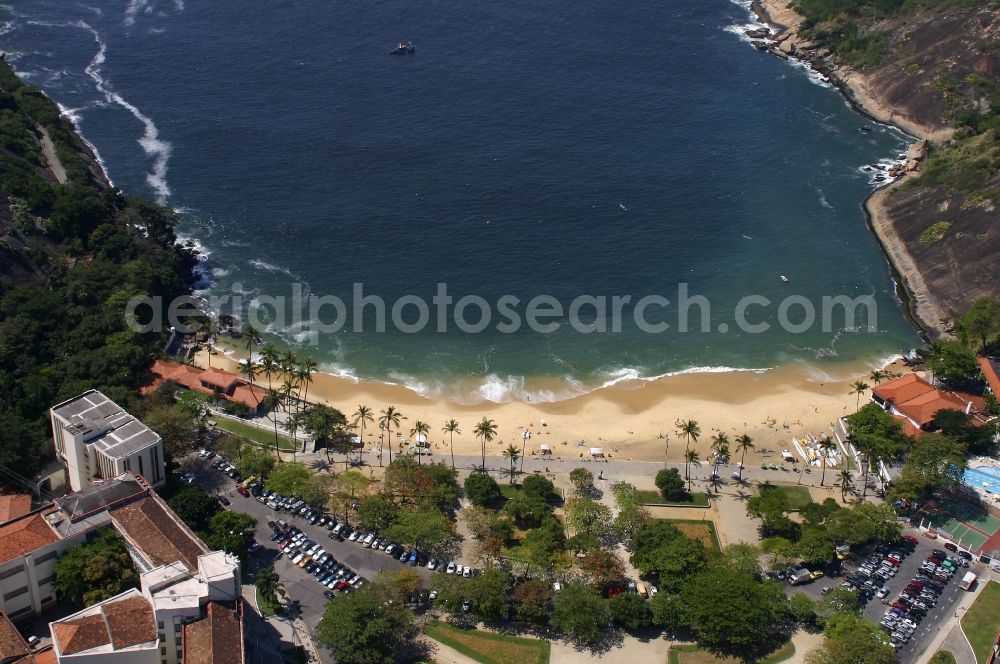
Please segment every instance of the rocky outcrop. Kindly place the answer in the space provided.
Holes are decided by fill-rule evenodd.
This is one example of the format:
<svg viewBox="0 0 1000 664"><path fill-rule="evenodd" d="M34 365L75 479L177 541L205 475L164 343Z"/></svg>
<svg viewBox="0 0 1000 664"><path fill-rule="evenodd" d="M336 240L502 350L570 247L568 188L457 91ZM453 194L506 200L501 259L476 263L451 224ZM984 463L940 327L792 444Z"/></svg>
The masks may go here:
<svg viewBox="0 0 1000 664"><path fill-rule="evenodd" d="M912 146L905 160L872 179L892 184L872 194L866 204L873 228L907 292L913 318L930 338L948 335L947 319L955 312L963 312L976 297L984 295L1000 296L1000 232L996 226L995 206L1000 204L1000 173L974 194L965 194L943 186L926 184L917 179L930 144L947 145L955 135L952 124L956 109L983 102L962 97L953 84L973 74L1000 81L1000 15L990 3L944 10L924 10L865 27L882 35L885 53L879 65L860 70L838 61L825 46L797 34L803 18L781 0L755 0L753 8L776 34L766 48L778 57L803 59L834 82L858 110L882 122L893 124L921 139ZM947 229L939 236L925 231L936 224Z"/></svg>

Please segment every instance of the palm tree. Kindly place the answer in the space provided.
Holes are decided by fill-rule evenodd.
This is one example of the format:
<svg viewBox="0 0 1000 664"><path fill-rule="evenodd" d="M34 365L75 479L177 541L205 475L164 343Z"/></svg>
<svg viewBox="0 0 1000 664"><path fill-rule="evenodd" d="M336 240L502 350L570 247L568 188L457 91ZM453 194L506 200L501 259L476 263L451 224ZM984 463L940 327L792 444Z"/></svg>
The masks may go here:
<svg viewBox="0 0 1000 664"><path fill-rule="evenodd" d="M239 362L238 372L242 375L246 376L251 387L251 391L257 403L257 409L259 410L260 404L260 400L257 396L257 392L254 388L254 379L260 374L260 367L258 363L254 362L251 358L246 358L248 359Z"/></svg>
<svg viewBox="0 0 1000 664"><path fill-rule="evenodd" d="M701 465L700 456L696 450L688 450L685 454L686 465L691 465L698 467ZM688 491L690 494L692 482L692 478L688 475Z"/></svg>
<svg viewBox="0 0 1000 664"><path fill-rule="evenodd" d="M512 444L502 452L504 457L509 459L510 463L510 484L513 485L514 467L521 455L520 451Z"/></svg>
<svg viewBox="0 0 1000 664"><path fill-rule="evenodd" d="M280 587L280 578L272 566L258 571L255 577L255 585L258 593L263 600L273 607L278 605L277 594L284 594Z"/></svg>
<svg viewBox="0 0 1000 664"><path fill-rule="evenodd" d="M261 353L259 364L261 372L268 378L268 389L272 389L272 377L278 373L279 367L278 361L279 353L271 346L267 346Z"/></svg>
<svg viewBox="0 0 1000 664"><path fill-rule="evenodd" d="M485 465L485 453L486 445L492 442L496 435L497 431L497 427L494 421L485 417L477 424L474 430L474 435L482 441L482 463L481 472L486 472Z"/></svg>
<svg viewBox="0 0 1000 664"><path fill-rule="evenodd" d="M385 410L381 411L381 415L379 419L379 423L385 430L388 437L389 449L389 463L392 464L392 427L394 426L398 429L401 420L406 418L394 406L390 405ZM380 448L380 467L382 464Z"/></svg>
<svg viewBox="0 0 1000 664"><path fill-rule="evenodd" d="M418 454L418 464L420 464L422 455L423 446L425 443L420 440L422 436L426 441L429 440L428 435L431 427L426 423L420 420L417 420L410 432L410 435L416 439Z"/></svg>
<svg viewBox="0 0 1000 664"><path fill-rule="evenodd" d="M679 429L678 434L686 438L685 463L685 479L689 479L689 469L687 459L690 455L690 447L691 441L697 442L701 432L698 423L693 420L682 421Z"/></svg>
<svg viewBox="0 0 1000 664"><path fill-rule="evenodd" d="M442 430L445 433L449 434L450 438L450 448L453 471L455 468L453 445L453 437L455 433L461 433L458 422L453 419L449 419L445 424Z"/></svg>
<svg viewBox="0 0 1000 664"><path fill-rule="evenodd" d="M852 473L847 469L842 469L839 474L839 478L841 483L842 501L846 503L846 493L848 489L852 487L853 477Z"/></svg>
<svg viewBox="0 0 1000 664"><path fill-rule="evenodd" d="M248 327L244 334L246 338L246 342L245 346L248 352L249 358L252 359L254 345L261 346L263 342L261 336L253 327L248 325Z"/></svg>
<svg viewBox="0 0 1000 664"><path fill-rule="evenodd" d="M870 378L876 386L882 381L887 379L889 376L887 371L883 370L876 370L871 372Z"/></svg>
<svg viewBox="0 0 1000 664"><path fill-rule="evenodd" d="M364 445L364 435L367 423L373 423L374 419L373 412L371 408L365 405L359 405L353 416L352 424L360 429L361 454L363 455Z"/></svg>
<svg viewBox="0 0 1000 664"><path fill-rule="evenodd" d="M300 360L298 368L296 372L296 377L300 385L305 387L302 399L303 403L308 400L308 393L309 387L313 380L312 376L318 370L318 364L314 358L310 357L305 357Z"/></svg>
<svg viewBox="0 0 1000 664"><path fill-rule="evenodd" d="M304 421L303 413L293 413L286 419L285 426L291 434L293 438L293 462L295 459L295 455L298 448L297 445L297 431L303 427ZM306 440L304 438L302 453L305 453Z"/></svg>
<svg viewBox="0 0 1000 664"><path fill-rule="evenodd" d="M282 384L280 391L284 398L284 406L286 413L290 413L290 405L293 399L298 400L298 387L294 379L291 374L285 373L286 377Z"/></svg>
<svg viewBox="0 0 1000 664"><path fill-rule="evenodd" d="M279 447L279 441L277 425L277 410L281 405L283 401L282 395L277 391L273 389L268 389L264 399L265 406L271 414L271 419L274 426L275 454L279 463L282 462Z"/></svg>
<svg viewBox="0 0 1000 664"><path fill-rule="evenodd" d="M868 388L869 390L869 385L861 381L856 381L851 384L851 393L857 395L856 413L860 407L860 397Z"/></svg>
<svg viewBox="0 0 1000 664"><path fill-rule="evenodd" d="M752 450L755 446L751 437L747 434L743 433L735 439L736 447L737 452L741 452L741 458L739 472L739 480L742 484L742 472L744 465L745 455L748 450Z"/></svg>
<svg viewBox="0 0 1000 664"><path fill-rule="evenodd" d="M714 463L713 474L718 476L718 465L723 457L728 457L729 453L729 439L726 433L719 431L718 434L712 437L712 449L715 454ZM716 493L719 493L720 490L716 482Z"/></svg>
<svg viewBox="0 0 1000 664"><path fill-rule="evenodd" d="M817 448L819 449L821 458L822 467L821 486L823 486L825 481L825 473L827 465L827 454L829 450L834 448L833 442L828 438L821 438L817 444Z"/></svg>

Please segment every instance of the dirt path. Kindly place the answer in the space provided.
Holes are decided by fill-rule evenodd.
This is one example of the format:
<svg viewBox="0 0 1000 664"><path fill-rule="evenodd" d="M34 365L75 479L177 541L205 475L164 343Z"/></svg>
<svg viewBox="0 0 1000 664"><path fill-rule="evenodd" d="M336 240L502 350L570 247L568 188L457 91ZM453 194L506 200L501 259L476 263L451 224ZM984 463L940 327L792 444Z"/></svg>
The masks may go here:
<svg viewBox="0 0 1000 664"><path fill-rule="evenodd" d="M56 153L55 148L47 131L44 127L38 126L36 128L40 133L39 141L44 155L51 171L56 179L61 184L65 184L67 180L66 172L59 158Z"/></svg>

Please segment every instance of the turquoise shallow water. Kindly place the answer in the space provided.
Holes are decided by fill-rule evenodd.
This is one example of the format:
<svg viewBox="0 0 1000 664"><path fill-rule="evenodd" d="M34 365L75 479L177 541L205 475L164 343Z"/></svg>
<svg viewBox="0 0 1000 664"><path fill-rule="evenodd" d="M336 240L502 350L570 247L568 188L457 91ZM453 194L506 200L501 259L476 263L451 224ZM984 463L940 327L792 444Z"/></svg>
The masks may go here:
<svg viewBox="0 0 1000 664"><path fill-rule="evenodd" d="M303 324L271 325L271 340L315 355L327 370L398 383L461 400L559 399L614 381L692 370L762 369L798 362L825 376L904 352L918 342L896 302L887 264L865 224L861 203L873 186L863 166L899 156L908 142L897 130L876 125L871 132L833 89L819 84L806 71L753 49L733 27L749 20L746 9L725 0L653 2L625 9L598 2L395 2L358 6L347 3L252 3L234 11L223 3L119 2L94 7L54 0L27 0L1 12L0 46L11 53L17 69L64 105L99 152L114 183L128 192L154 196L181 211L182 230L205 251L206 294L291 295L294 283L307 295L340 297L350 313L354 283L392 303L409 294L428 302L431 327L419 333L373 332L374 320L311 340ZM564 324L554 333L500 330L499 297L518 297L522 321L530 298L549 294L565 307L577 296L662 295L675 303L680 283L712 305L706 330L679 332L675 308L649 307L649 319L672 323L666 333L641 332L627 308L620 331L581 333ZM793 333L777 326L778 304L792 294L819 308L822 296L870 296L878 309L874 332L838 319ZM438 332L432 298L441 282L455 298L475 294L491 304L493 317L483 333ZM759 335L739 330L734 313L742 297L766 297L773 305L749 308L751 322L772 324ZM401 38L414 41L416 54L390 57L386 50ZM583 323L592 321L593 308L582 307Z"/></svg>

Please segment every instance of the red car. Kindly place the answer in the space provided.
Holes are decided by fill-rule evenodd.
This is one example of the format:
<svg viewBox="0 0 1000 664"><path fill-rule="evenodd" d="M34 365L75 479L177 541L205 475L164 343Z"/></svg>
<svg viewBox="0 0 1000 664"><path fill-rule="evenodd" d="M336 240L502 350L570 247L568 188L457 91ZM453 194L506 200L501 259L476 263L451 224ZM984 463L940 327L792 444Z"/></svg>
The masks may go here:
<svg viewBox="0 0 1000 664"><path fill-rule="evenodd" d="M919 540L915 537L910 535L905 535L902 539L913 544L917 544Z"/></svg>
<svg viewBox="0 0 1000 664"><path fill-rule="evenodd" d="M243 486L238 486L237 490L239 494L245 497L249 497L250 493L248 489L247 488Z"/></svg>
<svg viewBox="0 0 1000 664"><path fill-rule="evenodd" d="M337 582L334 586L335 589L339 590L343 590L350 587L350 583L342 580Z"/></svg>

